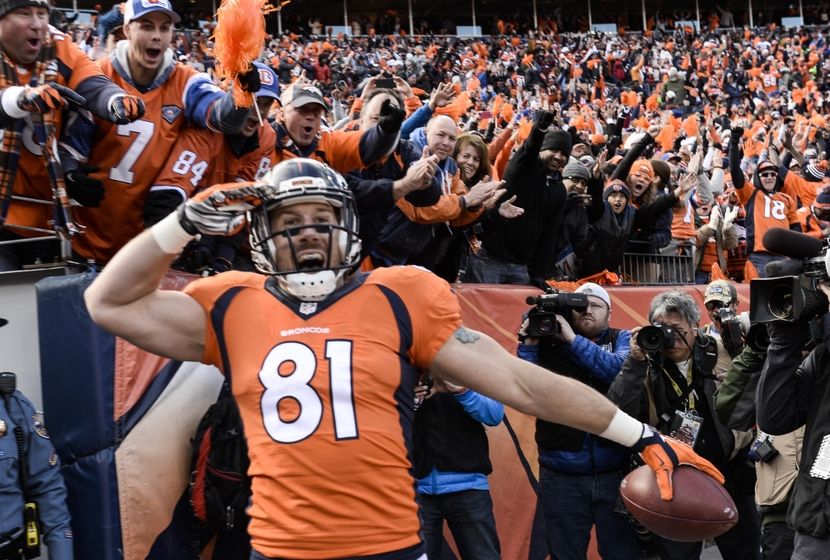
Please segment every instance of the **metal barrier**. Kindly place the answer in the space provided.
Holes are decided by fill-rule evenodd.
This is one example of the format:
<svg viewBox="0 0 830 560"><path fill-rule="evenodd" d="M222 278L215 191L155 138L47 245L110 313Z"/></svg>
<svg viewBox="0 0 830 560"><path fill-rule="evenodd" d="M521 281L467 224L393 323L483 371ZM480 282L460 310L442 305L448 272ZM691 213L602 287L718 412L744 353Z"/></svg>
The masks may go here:
<svg viewBox="0 0 830 560"><path fill-rule="evenodd" d="M22 268L39 268L45 266L59 266L70 262L72 257L71 238L58 228L51 229L7 223L0 225L0 231L6 230L13 233L22 232L30 232L30 236L4 240L0 238L0 246L16 246L35 243L56 243L57 247L54 262L37 262L31 265L26 265ZM10 200L44 205L55 207L55 201L38 199L16 195L12 195ZM73 200L72 205L78 205Z"/></svg>
<svg viewBox="0 0 830 560"><path fill-rule="evenodd" d="M693 255L672 255L629 253L624 253L620 269L624 284L659 285L686 284L693 284L695 280Z"/></svg>

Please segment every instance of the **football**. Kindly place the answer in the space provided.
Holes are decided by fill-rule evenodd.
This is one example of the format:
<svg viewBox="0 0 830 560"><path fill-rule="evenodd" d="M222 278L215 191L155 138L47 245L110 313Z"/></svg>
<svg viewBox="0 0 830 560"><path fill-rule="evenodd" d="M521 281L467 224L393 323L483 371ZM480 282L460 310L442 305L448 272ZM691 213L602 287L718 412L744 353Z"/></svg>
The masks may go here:
<svg viewBox="0 0 830 560"><path fill-rule="evenodd" d="M723 486L710 476L690 466L681 466L675 468L672 479L674 493L672 501L665 501L660 498L656 477L648 466L639 467L626 476L620 485L620 493L626 507L633 517L653 533L672 540L694 542L712 538L721 535L737 523L738 513L735 504Z"/></svg>

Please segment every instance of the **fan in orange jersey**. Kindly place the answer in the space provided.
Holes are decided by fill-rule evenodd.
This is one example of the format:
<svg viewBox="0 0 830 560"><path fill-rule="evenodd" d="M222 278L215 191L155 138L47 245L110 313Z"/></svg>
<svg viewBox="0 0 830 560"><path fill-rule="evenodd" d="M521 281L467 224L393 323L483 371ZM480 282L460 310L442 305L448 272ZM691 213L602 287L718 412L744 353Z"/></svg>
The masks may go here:
<svg viewBox="0 0 830 560"><path fill-rule="evenodd" d="M24 237L42 236L51 232L50 221L54 219L52 207L18 200L11 201L10 195L50 201L54 198L42 145L45 139L33 124L33 114L47 115L56 136L61 133L64 109L70 104L81 105L102 119L126 124L142 115L144 110L140 99L128 95L100 72L97 66L65 35L49 25L49 4L47 0L11 0L0 4L0 47L4 56L0 61L0 124L6 137L0 168L2 172L0 197L0 241L18 240ZM46 260L58 255L56 248L50 244L28 242L0 248L0 270L15 269L38 258ZM89 186L84 177L67 174L66 181L69 196L83 205L100 199L100 187Z"/></svg>
<svg viewBox="0 0 830 560"><path fill-rule="evenodd" d="M310 83L298 81L282 93L281 100L282 109L274 125L277 135L276 149L278 162L297 157L314 159L325 163L341 173L345 173L368 166L391 154L397 143L405 113L404 109L396 106L390 101L382 105L377 125L362 131L323 130L323 118L328 107L320 90Z"/></svg>
<svg viewBox="0 0 830 560"><path fill-rule="evenodd" d="M719 472L683 444L662 438L656 431L618 410L597 391L512 356L488 336L463 328L458 301L447 283L421 268L402 266L355 274L361 252L355 200L342 177L320 162L298 157L277 165L260 184L219 185L200 194L124 247L89 287L85 297L91 315L101 326L154 353L177 359L213 363L229 378L240 409L251 458L252 502L248 509L254 560L380 557L390 560L426 560L409 458L415 384L420 371L481 392L533 416L579 428L638 449L657 475L663 499L672 499L671 475L677 463L689 463L724 481ZM251 247L260 273L229 272L195 281L183 292L157 290L158 283L178 252L197 234L232 234L244 227L250 215Z"/></svg>
<svg viewBox="0 0 830 560"><path fill-rule="evenodd" d="M779 167L767 159L758 164L751 182L747 181L740 165L742 157L738 142L744 131L736 127L732 131L729 151L730 171L739 202L744 206L746 213L746 236L748 260L754 267L760 277L765 277L765 265L781 257L768 252L763 244L764 234L770 229L782 227L802 231L796 213L797 208L796 195L792 190L787 189L779 177Z"/></svg>
<svg viewBox="0 0 830 560"><path fill-rule="evenodd" d="M190 126L185 129L149 192L144 206L143 217L145 227L149 227L165 217L195 192L214 184L243 180L258 181L270 170L275 159L275 147L276 134L268 122L260 124L256 114L251 113L239 134L220 134L201 127ZM228 237L203 237L192 244L179 266L190 272L201 273L207 270L218 272L229 270L244 239L242 235ZM264 64L253 62L260 74L261 86L255 97L260 115L268 115L274 101L279 99L279 84L275 72Z"/></svg>
<svg viewBox="0 0 830 560"><path fill-rule="evenodd" d="M146 197L158 172L166 161L186 123L226 133L236 133L241 129L250 109L236 108L231 93L220 90L207 75L174 60L174 51L170 48L174 27L181 19L172 9L169 0L129 0L125 8L123 29L127 40L119 41L110 57L99 61L102 71L124 89L142 98L147 108L145 117L127 125L114 125L98 120L77 119L64 144L77 161L84 163L94 178L103 183L106 193L100 207L77 212L78 221L88 228L74 240L73 248L81 257L105 263L130 239L143 229L142 214ZM253 68L239 79L251 92L259 89L258 70Z"/></svg>
<svg viewBox="0 0 830 560"><path fill-rule="evenodd" d="M145 227L153 225L171 212L195 192L214 184L233 182L239 180L255 181L261 179L271 168L275 159L275 131L266 121L261 127L257 115L251 112L241 131L235 134L221 134L202 127L188 126L179 138L149 191L145 202L143 215ZM254 62L254 66L258 69L261 86L255 97L260 115L268 115L274 101L279 99L280 90L276 72L262 63Z"/></svg>

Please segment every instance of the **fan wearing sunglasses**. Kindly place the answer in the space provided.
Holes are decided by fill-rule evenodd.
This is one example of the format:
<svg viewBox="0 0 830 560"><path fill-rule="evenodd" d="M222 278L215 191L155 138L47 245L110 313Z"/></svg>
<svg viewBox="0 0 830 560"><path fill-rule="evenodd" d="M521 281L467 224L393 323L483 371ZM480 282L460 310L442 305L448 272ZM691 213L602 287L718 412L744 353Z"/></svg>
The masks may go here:
<svg viewBox="0 0 830 560"><path fill-rule="evenodd" d="M746 233L748 261L745 269L750 277L765 277L765 265L781 258L777 255L770 253L763 244L763 238L766 231L776 228L788 228L800 232L801 228L796 211L798 199L801 193L795 189L793 181L783 181L779 174L779 166L771 160L760 161L751 181L745 176L740 164L743 157L740 141L744 131L737 127L732 130L730 138L729 157L730 172L738 199L746 211ZM812 203L812 198L807 204L802 196L802 202L808 205Z"/></svg>

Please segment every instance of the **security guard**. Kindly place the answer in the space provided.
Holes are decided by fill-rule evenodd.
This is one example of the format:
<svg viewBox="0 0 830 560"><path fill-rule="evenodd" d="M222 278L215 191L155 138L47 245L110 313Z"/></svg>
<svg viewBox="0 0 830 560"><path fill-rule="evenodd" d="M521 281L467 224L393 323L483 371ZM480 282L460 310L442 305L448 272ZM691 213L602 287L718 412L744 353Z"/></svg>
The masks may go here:
<svg viewBox="0 0 830 560"><path fill-rule="evenodd" d="M42 414L35 411L33 404L16 389L15 374L0 371L0 560L16 560L39 557L41 538L47 546L51 560L73 560L73 543L69 512L66 503L66 489L59 468L59 460L45 430ZM6 320L0 319L0 326L6 324Z"/></svg>

